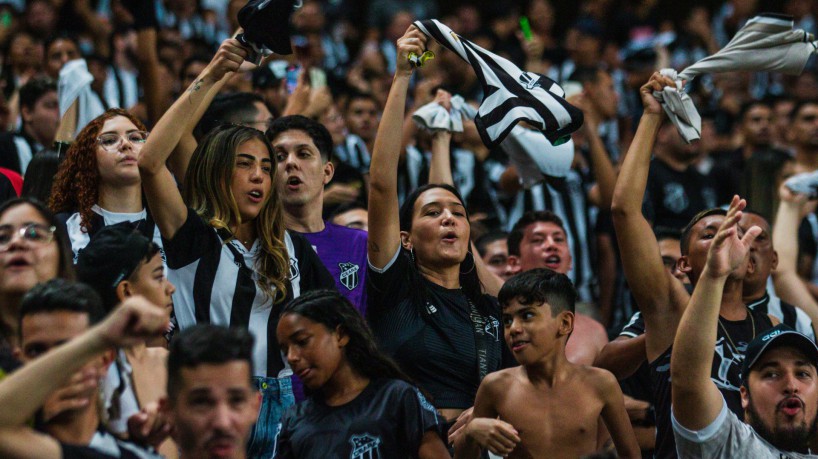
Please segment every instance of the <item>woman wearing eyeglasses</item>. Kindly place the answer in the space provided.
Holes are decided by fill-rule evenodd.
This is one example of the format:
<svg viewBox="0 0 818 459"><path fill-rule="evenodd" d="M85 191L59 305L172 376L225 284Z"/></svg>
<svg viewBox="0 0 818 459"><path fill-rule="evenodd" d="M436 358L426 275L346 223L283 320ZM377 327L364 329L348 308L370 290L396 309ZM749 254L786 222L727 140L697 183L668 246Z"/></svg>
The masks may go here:
<svg viewBox="0 0 818 459"><path fill-rule="evenodd" d="M50 207L65 224L69 235L75 263L78 254L88 243L91 236L104 226L131 221L140 232L162 248L161 236L143 202L140 176L137 162L142 147L148 135L143 124L134 116L122 109L109 109L84 127L68 150L55 179L50 203Z"/></svg>
<svg viewBox="0 0 818 459"><path fill-rule="evenodd" d="M39 202L26 198L9 200L0 207L0 378L17 366L16 359L12 358L11 350L17 345L19 308L23 296L37 284L57 277L74 280L74 273L70 248L67 236L49 210Z"/></svg>

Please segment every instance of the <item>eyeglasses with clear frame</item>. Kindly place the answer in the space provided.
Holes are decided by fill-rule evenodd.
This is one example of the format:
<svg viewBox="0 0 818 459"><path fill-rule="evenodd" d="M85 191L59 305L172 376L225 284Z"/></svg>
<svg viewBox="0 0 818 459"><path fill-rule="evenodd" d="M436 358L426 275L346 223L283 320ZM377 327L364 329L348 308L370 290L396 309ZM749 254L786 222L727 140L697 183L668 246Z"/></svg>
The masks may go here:
<svg viewBox="0 0 818 459"><path fill-rule="evenodd" d="M125 140L129 141L134 147L141 147L146 142L149 133L146 131L130 131L123 135L111 132L100 135L97 139L97 143L106 151L112 153L117 153Z"/></svg>
<svg viewBox="0 0 818 459"><path fill-rule="evenodd" d="M15 227L11 225L0 225L0 251L5 251L14 239L15 234L19 235L21 239L34 244L42 245L50 243L53 239L56 228L55 226L48 226L36 223L30 223L19 227Z"/></svg>

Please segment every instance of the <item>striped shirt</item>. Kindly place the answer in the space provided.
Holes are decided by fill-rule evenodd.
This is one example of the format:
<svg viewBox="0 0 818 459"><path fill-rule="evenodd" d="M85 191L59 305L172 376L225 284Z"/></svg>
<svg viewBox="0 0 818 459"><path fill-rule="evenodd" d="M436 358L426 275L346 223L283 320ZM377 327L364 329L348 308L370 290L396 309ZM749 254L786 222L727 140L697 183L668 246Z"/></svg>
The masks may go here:
<svg viewBox="0 0 818 459"><path fill-rule="evenodd" d="M573 261L571 269L567 274L577 289L580 301L589 302L593 300L592 287L595 277L591 260L591 217L586 199L585 182L582 176L575 170L570 170L565 178L550 180L534 185L529 190L521 190L511 197L499 190L499 179L507 166L495 160L487 160L484 164L486 171L486 181L485 185L501 230L510 231L525 212L549 210L560 217L563 221Z"/></svg>
<svg viewBox="0 0 818 459"><path fill-rule="evenodd" d="M65 223L73 253L73 262L77 263L78 255L89 243L91 238L101 229L106 226L129 222L147 238L159 247L162 258L166 264L166 259L163 249L161 234L146 209L135 213L117 213L108 211L95 204L91 209L94 213L89 225L90 229L84 228L81 224L81 217L79 213L67 214L58 214L57 219Z"/></svg>
<svg viewBox="0 0 818 459"><path fill-rule="evenodd" d="M189 208L187 219L171 240L163 239L168 261L169 278L177 288L174 297L174 308L179 327L184 329L198 323L247 328L255 337L253 356L256 377L283 377L291 375L291 370L279 350L275 332L283 302L275 303L257 286L258 273L249 267L255 266L255 258L260 249L258 238L249 250L224 231L218 232ZM290 263L290 272L287 290L287 300L295 298L308 289L321 288L334 288L334 281L304 237L295 233L285 232L285 242Z"/></svg>

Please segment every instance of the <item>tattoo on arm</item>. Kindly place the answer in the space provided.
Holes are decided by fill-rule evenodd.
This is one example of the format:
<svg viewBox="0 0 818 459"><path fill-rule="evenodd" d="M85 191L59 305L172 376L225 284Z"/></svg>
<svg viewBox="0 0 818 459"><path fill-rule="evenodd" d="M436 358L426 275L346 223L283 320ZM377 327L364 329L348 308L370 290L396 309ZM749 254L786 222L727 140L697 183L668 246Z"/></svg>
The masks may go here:
<svg viewBox="0 0 818 459"><path fill-rule="evenodd" d="M378 245L374 242L369 241L369 248L372 252L376 253L380 252L380 249Z"/></svg>
<svg viewBox="0 0 818 459"><path fill-rule="evenodd" d="M193 92L199 91L203 82L203 79L198 79L200 80L195 81L193 85L187 90L192 93Z"/></svg>

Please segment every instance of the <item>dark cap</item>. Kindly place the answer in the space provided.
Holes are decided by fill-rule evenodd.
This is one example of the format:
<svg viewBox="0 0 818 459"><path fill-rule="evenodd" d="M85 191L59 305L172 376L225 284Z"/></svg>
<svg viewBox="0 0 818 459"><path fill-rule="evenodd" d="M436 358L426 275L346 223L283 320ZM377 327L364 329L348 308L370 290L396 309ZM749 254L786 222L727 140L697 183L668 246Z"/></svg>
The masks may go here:
<svg viewBox="0 0 818 459"><path fill-rule="evenodd" d="M750 371L755 364L762 355L769 350L779 347L784 346L792 347L804 353L812 364L818 367L818 346L810 339L804 335L783 324L779 324L753 339L747 347L741 373L742 381L742 385L746 385Z"/></svg>
<svg viewBox="0 0 818 459"><path fill-rule="evenodd" d="M104 307L107 313L119 302L116 293L116 287L133 273L141 262L158 251L158 247L142 234L130 223L125 222L119 224L106 226L98 231L90 240L89 244L79 252L76 268L78 280L93 287L102 298Z"/></svg>

